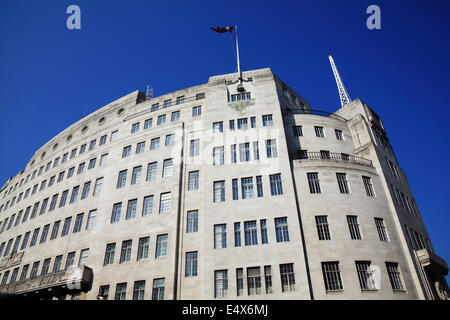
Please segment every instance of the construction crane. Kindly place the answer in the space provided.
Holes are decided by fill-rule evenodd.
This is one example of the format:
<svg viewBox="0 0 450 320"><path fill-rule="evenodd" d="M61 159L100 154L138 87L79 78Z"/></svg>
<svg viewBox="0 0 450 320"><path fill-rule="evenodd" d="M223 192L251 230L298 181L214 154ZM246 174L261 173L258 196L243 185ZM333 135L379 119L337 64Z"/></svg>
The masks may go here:
<svg viewBox="0 0 450 320"><path fill-rule="evenodd" d="M329 59L332 69L336 82L338 88L338 92L340 97L341 107L343 107L351 102L351 100L346 90L338 71L333 58L332 55L329 55Z"/></svg>

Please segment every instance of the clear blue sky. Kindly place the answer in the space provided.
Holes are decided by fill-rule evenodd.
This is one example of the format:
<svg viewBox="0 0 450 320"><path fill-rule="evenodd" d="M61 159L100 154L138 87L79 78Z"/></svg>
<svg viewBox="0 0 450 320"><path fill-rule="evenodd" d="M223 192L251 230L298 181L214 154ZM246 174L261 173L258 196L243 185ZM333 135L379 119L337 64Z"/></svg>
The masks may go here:
<svg viewBox="0 0 450 320"><path fill-rule="evenodd" d="M0 102L2 114L0 118L0 185L23 168L36 150L83 115L137 89L143 90L150 82L158 95L207 82L209 76L232 72L236 67L229 34L220 35L210 30L211 26L239 25L241 64L247 69L268 67L316 109L332 112L340 107L336 87L327 57L329 53L333 54L351 98L360 98L372 107L382 118L399 162L406 173L438 254L450 262L449 213L450 150L449 146L450 92L450 1L441 0L377 1L350 0L336 1L211 1L150 1L50 0L40 1L4 0L0 3ZM66 9L71 3L81 7L81 30L71 31L66 28ZM366 25L366 7L375 3L381 7L381 30L367 30Z"/></svg>

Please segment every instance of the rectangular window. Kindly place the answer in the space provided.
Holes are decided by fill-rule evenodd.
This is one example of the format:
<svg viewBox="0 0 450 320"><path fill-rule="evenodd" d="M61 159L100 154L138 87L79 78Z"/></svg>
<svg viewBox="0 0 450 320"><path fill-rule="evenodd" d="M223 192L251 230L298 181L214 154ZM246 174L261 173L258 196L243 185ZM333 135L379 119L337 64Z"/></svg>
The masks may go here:
<svg viewBox="0 0 450 320"><path fill-rule="evenodd" d="M78 167L77 174L81 174L84 170L85 164L84 162L82 163L80 163Z"/></svg>
<svg viewBox="0 0 450 320"><path fill-rule="evenodd" d="M310 191L310 193L315 194L321 193L320 184L319 180L318 173L307 173L308 182Z"/></svg>
<svg viewBox="0 0 450 320"><path fill-rule="evenodd" d="M57 272L61 270L62 265L63 255L58 255L60 256L56 256L53 267L53 272Z"/></svg>
<svg viewBox="0 0 450 320"><path fill-rule="evenodd" d="M270 182L271 194L272 196L277 195L282 195L283 193L283 189L282 185L281 174L272 174L274 175L269 175Z"/></svg>
<svg viewBox="0 0 450 320"><path fill-rule="evenodd" d="M252 117L250 118L251 128L256 128L256 117Z"/></svg>
<svg viewBox="0 0 450 320"><path fill-rule="evenodd" d="M254 158L255 160L259 160L260 159L259 154L259 145L258 141L254 142L253 143L253 148Z"/></svg>
<svg viewBox="0 0 450 320"><path fill-rule="evenodd" d="M329 231L329 227L327 219L327 216L317 216L315 217L319 240L331 240L330 232Z"/></svg>
<svg viewBox="0 0 450 320"><path fill-rule="evenodd" d="M187 220L186 233L190 233L197 232L198 230L198 210L187 211Z"/></svg>
<svg viewBox="0 0 450 320"><path fill-rule="evenodd" d="M280 272L281 280L282 292L290 292L295 291L295 277L293 265L292 263L288 264L280 264Z"/></svg>
<svg viewBox="0 0 450 320"><path fill-rule="evenodd" d="M143 141L138 143L137 142L136 149L136 154L143 153L145 150L145 141Z"/></svg>
<svg viewBox="0 0 450 320"><path fill-rule="evenodd" d="M82 224L83 220L84 213L81 213L77 215L75 221L73 231L73 233L77 233L77 232L81 231Z"/></svg>
<svg viewBox="0 0 450 320"><path fill-rule="evenodd" d="M257 193L258 198L259 197L263 197L263 189L262 180L262 176L256 176Z"/></svg>
<svg viewBox="0 0 450 320"><path fill-rule="evenodd" d="M346 194L350 193L348 183L347 178L345 173L336 173L339 189L341 194Z"/></svg>
<svg viewBox="0 0 450 320"><path fill-rule="evenodd" d="M70 167L72 168L69 168L67 176L67 179L73 176L75 169L75 167Z"/></svg>
<svg viewBox="0 0 450 320"><path fill-rule="evenodd" d="M248 295L250 295L248 296L261 294L261 278L260 267L254 267L250 268L247 268L247 275Z"/></svg>
<svg viewBox="0 0 450 320"><path fill-rule="evenodd" d="M150 238L148 237L142 237L144 238L139 238L138 249L137 257L137 261L148 258L149 248L149 244Z"/></svg>
<svg viewBox="0 0 450 320"><path fill-rule="evenodd" d="M388 241L388 239L385 225L384 224L384 220L381 218L374 218L380 241Z"/></svg>
<svg viewBox="0 0 450 320"><path fill-rule="evenodd" d="M277 158L278 156L276 142L276 140L274 139L270 140L266 140L266 144L267 158Z"/></svg>
<svg viewBox="0 0 450 320"><path fill-rule="evenodd" d="M126 293L127 283L120 283L116 284L115 300L126 300Z"/></svg>
<svg viewBox="0 0 450 320"><path fill-rule="evenodd" d="M151 181L156 179L157 163L158 162L152 162L154 163L149 163L148 166L147 171L147 175L146 179L147 181Z"/></svg>
<svg viewBox="0 0 450 320"><path fill-rule="evenodd" d="M240 222L235 222L234 225L234 235L235 247L240 247L241 245L241 237Z"/></svg>
<svg viewBox="0 0 450 320"><path fill-rule="evenodd" d="M263 126L272 126L273 124L273 122L272 115L264 115L262 116Z"/></svg>
<svg viewBox="0 0 450 320"><path fill-rule="evenodd" d="M40 212L39 214L41 215L45 213L47 206L49 198L47 198L43 200L41 207ZM8 228L9 230L11 226L12 226L14 218L15 215L13 215L9 225Z"/></svg>
<svg viewBox="0 0 450 320"><path fill-rule="evenodd" d="M170 135L166 135L165 140L165 146L171 146L175 144L175 134L168 134Z"/></svg>
<svg viewBox="0 0 450 320"><path fill-rule="evenodd" d="M82 200L87 198L89 194L91 182L89 181L84 184L81 196L81 200Z"/></svg>
<svg viewBox="0 0 450 320"><path fill-rule="evenodd" d="M394 292L397 291L404 291L404 290L399 269L398 267L398 263L388 262L386 262L386 265L391 286Z"/></svg>
<svg viewBox="0 0 450 320"><path fill-rule="evenodd" d="M102 135L99 141L99 145L104 145L106 143L107 139L107 135L103 135L103 137Z"/></svg>
<svg viewBox="0 0 450 320"><path fill-rule="evenodd" d="M185 275L185 277L190 277L197 276L198 262L198 252L196 251L192 252L187 252L186 255Z"/></svg>
<svg viewBox="0 0 450 320"><path fill-rule="evenodd" d="M168 236L167 234L162 234L164 235L158 235L157 238L156 247L156 251L155 258L165 257L167 254Z"/></svg>
<svg viewBox="0 0 450 320"><path fill-rule="evenodd" d="M213 164L214 166L219 165L223 165L224 163L224 147L222 146L218 147L214 147L213 150Z"/></svg>
<svg viewBox="0 0 450 320"><path fill-rule="evenodd" d="M53 226L52 232L51 233L50 240L53 240L57 238L58 234L59 228L61 221L56 221Z"/></svg>
<svg viewBox="0 0 450 320"><path fill-rule="evenodd" d="M40 262L38 261L39 262L34 262L32 268L30 276L30 278L33 278L37 276L38 271Z"/></svg>
<svg viewBox="0 0 450 320"><path fill-rule="evenodd" d="M103 297L104 300L108 300L109 292L109 285L102 285L104 286L100 286L99 291L99 296Z"/></svg>
<svg viewBox="0 0 450 320"><path fill-rule="evenodd" d="M250 143L240 143L239 146L239 150L240 162L245 162L250 161Z"/></svg>
<svg viewBox="0 0 450 320"><path fill-rule="evenodd" d="M299 137L299 136L303 136L302 126L296 125L292 127L293 129L294 136Z"/></svg>
<svg viewBox="0 0 450 320"><path fill-rule="evenodd" d="M165 278L162 278L158 279L154 279L153 282L152 296L152 300L164 300L165 288Z"/></svg>
<svg viewBox="0 0 450 320"><path fill-rule="evenodd" d="M117 184L116 189L125 187L126 182L127 170L123 170L119 172Z"/></svg>
<svg viewBox="0 0 450 320"><path fill-rule="evenodd" d="M93 194L95 196L100 194L102 189L103 182L103 178L97 178L95 184Z"/></svg>
<svg viewBox="0 0 450 320"><path fill-rule="evenodd" d="M266 293L268 294L273 292L272 289L272 278L271 267L270 265L268 266L264 266L265 285L266 289Z"/></svg>
<svg viewBox="0 0 450 320"><path fill-rule="evenodd" d="M110 141L112 141L116 140L118 135L118 131L117 130L112 132L111 131Z"/></svg>
<svg viewBox="0 0 450 320"><path fill-rule="evenodd" d="M160 138L159 137L151 139L151 141L150 150L154 150L159 148L160 144Z"/></svg>
<svg viewBox="0 0 450 320"><path fill-rule="evenodd" d="M192 108L192 115L193 117L200 116L201 114L201 106L196 106Z"/></svg>
<svg viewBox="0 0 450 320"><path fill-rule="evenodd" d="M91 169L93 169L95 167L96 163L96 158L94 158L89 161L88 170Z"/></svg>
<svg viewBox="0 0 450 320"><path fill-rule="evenodd" d="M111 223L119 222L120 218L122 203L117 203L113 205L112 213L111 218Z"/></svg>
<svg viewBox="0 0 450 320"><path fill-rule="evenodd" d="M119 263L124 263L122 262L130 261L131 256L132 240L126 240L122 242L122 246L121 250L120 259Z"/></svg>
<svg viewBox="0 0 450 320"><path fill-rule="evenodd" d="M232 179L232 192L233 200L238 200L239 198L238 183L238 179Z"/></svg>
<svg viewBox="0 0 450 320"><path fill-rule="evenodd" d="M336 139L342 141L343 139L343 134L342 130L335 129L335 131Z"/></svg>
<svg viewBox="0 0 450 320"><path fill-rule="evenodd" d="M153 195L149 196L144 197L143 204L142 215L143 217L148 216L152 214L154 197Z"/></svg>
<svg viewBox="0 0 450 320"><path fill-rule="evenodd" d="M144 130L146 129L150 129L152 126L153 118L152 118L145 120L144 125Z"/></svg>
<svg viewBox="0 0 450 320"><path fill-rule="evenodd" d="M341 276L339 268L339 262L335 261L333 262L322 262L322 269L325 286L326 291L339 291L343 290L343 286L341 278Z"/></svg>
<svg viewBox="0 0 450 320"><path fill-rule="evenodd" d="M162 125L166 123L166 116L165 114L163 115L158 116L157 120L157 124L158 126Z"/></svg>
<svg viewBox="0 0 450 320"><path fill-rule="evenodd" d="M64 170L62 173L61 171L58 175L57 182L61 182L64 178L65 171L64 173ZM35 190L33 187L33 192L34 194ZM37 188L37 185L36 186Z"/></svg>
<svg viewBox="0 0 450 320"><path fill-rule="evenodd" d="M84 249L80 251L79 263L78 264L79 267L84 267L82 266L86 265L88 257L89 249Z"/></svg>
<svg viewBox="0 0 450 320"><path fill-rule="evenodd" d="M237 161L236 146L236 144L232 144L230 148L231 148L231 153L230 151L231 157L231 161L232 163L236 163Z"/></svg>
<svg viewBox="0 0 450 320"><path fill-rule="evenodd" d="M144 300L145 292L145 280L140 280L142 281L136 281L134 282L133 295L133 300Z"/></svg>
<svg viewBox="0 0 450 320"><path fill-rule="evenodd" d="M195 139L190 141L190 148L189 153L190 157L194 157L199 155L200 141L199 139Z"/></svg>
<svg viewBox="0 0 450 320"><path fill-rule="evenodd" d="M242 197L242 199L247 199L252 198L254 197L253 182L253 178L251 177L247 177L249 178L241 178Z"/></svg>
<svg viewBox="0 0 450 320"><path fill-rule="evenodd" d="M225 200L225 181L215 181L213 184L213 202L224 202Z"/></svg>
<svg viewBox="0 0 450 320"><path fill-rule="evenodd" d="M351 239L358 240L362 239L359 227L357 216L353 216L347 215L347 219L350 233L351 237Z"/></svg>
<svg viewBox="0 0 450 320"><path fill-rule="evenodd" d="M223 132L223 121L219 121L221 122L214 122L213 125L213 133L218 133Z"/></svg>
<svg viewBox="0 0 450 320"><path fill-rule="evenodd" d="M277 242L287 242L290 240L289 235L287 219L287 217L284 217L280 218L275 218L275 224L276 238Z"/></svg>
<svg viewBox="0 0 450 320"><path fill-rule="evenodd" d="M123 158L125 158L131 155L131 146L127 146L123 148L122 157Z"/></svg>
<svg viewBox="0 0 450 320"><path fill-rule="evenodd" d="M317 126L313 127L315 128L315 133L317 138L318 137L323 138L324 136L324 132L323 127Z"/></svg>
<svg viewBox="0 0 450 320"><path fill-rule="evenodd" d="M95 224L95 222L97 211L96 209L89 211L86 227L86 230L89 230L93 228Z"/></svg>
<svg viewBox="0 0 450 320"><path fill-rule="evenodd" d="M235 120L229 120L229 129L230 131L234 131L235 129Z"/></svg>
<svg viewBox="0 0 450 320"><path fill-rule="evenodd" d="M116 244L114 243L109 243L111 244L107 244L105 252L104 265L104 266L109 265L114 263L115 250Z"/></svg>
<svg viewBox="0 0 450 320"><path fill-rule="evenodd" d="M188 191L198 190L199 186L199 171L191 171L190 173L189 171L188 182Z"/></svg>
<svg viewBox="0 0 450 320"><path fill-rule="evenodd" d="M238 128L240 130L244 129L248 129L248 118L242 118L237 120Z"/></svg>
<svg viewBox="0 0 450 320"><path fill-rule="evenodd" d="M45 242L47 238L50 227L50 224L48 224L44 226L43 231L41 235L40 244L45 243Z"/></svg>
<svg viewBox="0 0 450 320"><path fill-rule="evenodd" d="M141 179L142 166L137 166L139 167L134 167L132 172L132 176L131 185L139 184Z"/></svg>
<svg viewBox="0 0 450 320"><path fill-rule="evenodd" d="M94 149L96 144L96 140L92 140L89 145L89 150L90 150Z"/></svg>
<svg viewBox="0 0 450 320"><path fill-rule="evenodd" d="M244 231L245 245L248 246L252 245L256 245L258 244L257 233L257 222L255 221L247 221L245 222L244 223Z"/></svg>
<svg viewBox="0 0 450 320"><path fill-rule="evenodd" d="M374 271L370 269L371 265L371 261L355 261L356 268L360 285L360 286L362 290L376 290L376 285L374 277L372 277L372 275Z"/></svg>
<svg viewBox="0 0 450 320"><path fill-rule="evenodd" d="M227 296L228 288L228 271L226 270L216 270L214 274L215 288L215 298L222 298Z"/></svg>
<svg viewBox="0 0 450 320"><path fill-rule="evenodd" d="M226 248L226 224L221 224L219 225L214 225L214 248L217 249L222 248Z"/></svg>
<svg viewBox="0 0 450 320"><path fill-rule="evenodd" d="M163 163L163 168L162 177L168 177L172 176L173 172L173 160L171 159L165 159Z"/></svg>
<svg viewBox="0 0 450 320"><path fill-rule="evenodd" d="M237 292L237 296L243 296L244 286L243 269L241 268L237 268L236 271L236 282Z"/></svg>
<svg viewBox="0 0 450 320"><path fill-rule="evenodd" d="M175 111L171 113L171 122L177 121L180 120L180 111Z"/></svg>
<svg viewBox="0 0 450 320"><path fill-rule="evenodd" d="M133 219L136 217L137 199L133 199L128 201L126 216L126 220Z"/></svg>
<svg viewBox="0 0 450 320"><path fill-rule="evenodd" d="M373 197L375 196L372 183L370 177L362 176L364 186L366 191L367 196Z"/></svg>
<svg viewBox="0 0 450 320"><path fill-rule="evenodd" d="M70 267L74 265L75 257L75 252L72 252L68 253L66 260L65 270L66 268L66 270Z"/></svg>
<svg viewBox="0 0 450 320"><path fill-rule="evenodd" d="M263 220L260 220L261 238L261 243L263 244L267 244L268 242L267 224L266 220L265 219L261 219Z"/></svg>
<svg viewBox="0 0 450 320"><path fill-rule="evenodd" d="M77 199L79 188L79 186L77 186L72 189L72 192L69 203L72 203L76 201Z"/></svg>
<svg viewBox="0 0 450 320"><path fill-rule="evenodd" d="M131 130L131 134L136 133L140 130L139 129L140 123L136 123L132 124Z"/></svg>
<svg viewBox="0 0 450 320"><path fill-rule="evenodd" d="M151 108L152 113L153 112L159 110L159 103L155 103L157 104L153 104Z"/></svg>
<svg viewBox="0 0 450 320"><path fill-rule="evenodd" d="M108 154L103 154L100 159L99 167L100 166L101 166L105 164L108 156Z"/></svg>
<svg viewBox="0 0 450 320"><path fill-rule="evenodd" d="M168 193L161 193L160 198L160 202L159 213L166 213L170 212L171 206L171 192L166 192Z"/></svg>
<svg viewBox="0 0 450 320"><path fill-rule="evenodd" d="M61 235L61 237L63 237L67 235L68 235L70 228L72 217L69 217L65 219Z"/></svg>
<svg viewBox="0 0 450 320"><path fill-rule="evenodd" d="M81 154L85 152L86 148L86 144L84 144L80 146L79 154Z"/></svg>

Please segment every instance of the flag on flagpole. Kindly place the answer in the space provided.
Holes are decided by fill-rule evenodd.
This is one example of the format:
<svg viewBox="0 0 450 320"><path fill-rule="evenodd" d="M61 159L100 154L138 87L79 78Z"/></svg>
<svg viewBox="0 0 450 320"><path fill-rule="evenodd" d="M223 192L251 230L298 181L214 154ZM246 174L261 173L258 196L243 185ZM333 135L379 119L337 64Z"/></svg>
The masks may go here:
<svg viewBox="0 0 450 320"><path fill-rule="evenodd" d="M211 29L219 33L224 33L228 31L231 33L234 28L233 26L228 26L226 27L211 27Z"/></svg>

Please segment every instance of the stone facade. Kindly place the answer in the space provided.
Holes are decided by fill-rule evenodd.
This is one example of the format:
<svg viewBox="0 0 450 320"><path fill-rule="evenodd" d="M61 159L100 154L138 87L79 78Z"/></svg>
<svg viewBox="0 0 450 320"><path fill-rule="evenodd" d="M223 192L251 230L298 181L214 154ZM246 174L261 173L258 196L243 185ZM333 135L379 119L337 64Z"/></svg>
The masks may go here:
<svg viewBox="0 0 450 320"><path fill-rule="evenodd" d="M435 254L405 175L396 160L381 120L372 109L358 99L333 114L311 110L310 105L267 69L243 72L242 84L234 73L211 77L208 83L149 99L137 91L111 103L82 119L59 134L37 151L24 170L8 181L0 191L0 293L52 298L197 299L437 299L446 297L447 285L443 277L449 271L446 263ZM68 265L83 266L91 272L90 283L76 288L56 280L54 287L35 284L53 272L57 275ZM321 192L312 193L308 174L316 174ZM319 227L326 228L327 239L320 239L318 221L327 221ZM107 244L115 244L114 258L106 254ZM120 188L120 173L126 170L124 186ZM54 269L55 261L61 256L61 267ZM67 201L61 205L61 198L67 189ZM23 290L37 287L38 294ZM70 216L71 222L69 228L63 226ZM115 214L119 204L121 208L119 219ZM155 176L151 168L156 163ZM58 182L62 171L65 176Z"/></svg>

